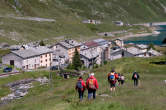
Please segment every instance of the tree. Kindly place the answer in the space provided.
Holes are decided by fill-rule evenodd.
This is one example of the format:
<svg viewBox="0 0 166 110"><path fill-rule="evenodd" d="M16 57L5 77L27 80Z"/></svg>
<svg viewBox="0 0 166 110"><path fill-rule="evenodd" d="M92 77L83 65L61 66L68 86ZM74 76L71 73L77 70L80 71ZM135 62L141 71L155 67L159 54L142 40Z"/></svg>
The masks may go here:
<svg viewBox="0 0 166 110"><path fill-rule="evenodd" d="M161 42L164 44L166 44L166 38Z"/></svg>
<svg viewBox="0 0 166 110"><path fill-rule="evenodd" d="M149 51L150 49L154 49L155 51L155 48L153 44L151 42L148 46L147 50Z"/></svg>
<svg viewBox="0 0 166 110"><path fill-rule="evenodd" d="M75 70L79 70L81 68L82 64L80 59L80 55L77 49L75 49L74 58L73 56L72 63L73 67Z"/></svg>
<svg viewBox="0 0 166 110"><path fill-rule="evenodd" d="M40 47L41 46L45 46L45 44L43 40L39 42Z"/></svg>

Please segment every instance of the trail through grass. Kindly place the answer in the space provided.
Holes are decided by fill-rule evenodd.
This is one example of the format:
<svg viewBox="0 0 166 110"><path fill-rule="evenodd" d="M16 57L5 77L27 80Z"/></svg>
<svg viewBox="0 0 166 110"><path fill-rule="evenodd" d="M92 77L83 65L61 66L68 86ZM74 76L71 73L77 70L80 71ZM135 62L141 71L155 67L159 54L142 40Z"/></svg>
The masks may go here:
<svg viewBox="0 0 166 110"><path fill-rule="evenodd" d="M162 110L166 107L165 103L166 99L166 84L162 81L166 79L166 65L156 65L149 62L153 62L162 61L165 57L158 57L152 58L147 59L141 58L128 58L116 60L101 67L96 69L92 70L95 74L95 76L98 80L99 84L99 89L97 92L97 100L87 101L87 91L85 91L85 96L83 101L79 102L78 96L75 90L75 85L77 78L71 78L66 80L58 76L54 75L53 85L46 85L42 86L36 83L36 87L31 89L29 92L29 94L22 99L14 101L6 105L0 107L1 110ZM126 78L125 85L117 87L116 92L110 93L109 89L109 85L107 81L107 73L112 69L110 68L115 68L115 71L119 72L124 74ZM139 87L133 87L133 81L131 80L132 72L135 70L140 73L140 83ZM4 82L10 82L14 80L18 80L18 79L24 76L17 76L13 76L9 78L1 80L0 84L4 84ZM48 76L49 72L41 73L31 74L33 73L25 73L25 77L37 77L37 74ZM102 94L107 94L110 96L108 97L99 96ZM88 78L86 73L86 75L84 75L84 79ZM4 91L5 92L4 88L0 88ZM15 77L20 77L16 79Z"/></svg>

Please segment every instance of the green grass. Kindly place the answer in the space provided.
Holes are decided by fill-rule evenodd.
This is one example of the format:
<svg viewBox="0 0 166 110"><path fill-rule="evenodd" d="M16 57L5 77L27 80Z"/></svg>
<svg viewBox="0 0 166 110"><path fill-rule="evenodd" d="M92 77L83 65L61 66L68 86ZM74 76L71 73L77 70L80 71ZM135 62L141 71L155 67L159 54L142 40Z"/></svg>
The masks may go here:
<svg viewBox="0 0 166 110"><path fill-rule="evenodd" d="M99 83L99 89L97 92L97 99L93 101L87 101L87 90L85 93L85 97L82 103L79 102L74 88L77 78L71 78L66 80L54 74L53 76L54 78L52 85L44 85L42 86L37 83L34 84L36 85L34 88L30 89L29 94L22 99L16 100L6 105L1 106L1 110L59 110L102 110L100 109L107 110L153 110L162 110L166 107L165 102L166 93L165 91L166 87L163 81L166 79L166 65L157 65L150 62L158 62L166 59L163 57L156 57L152 58L146 58L148 59L140 58L127 58L116 60L101 67L91 71L93 71ZM107 81L107 73L112 69L110 68L115 68L115 72L116 71L124 74L126 78L125 86L117 87L116 93L109 93L109 85ZM25 78L44 76L48 76L49 72L35 72L37 73L29 72L31 73L26 73L1 79L0 81L1 89L3 90L0 95L1 97L6 94L10 92L7 88L4 88L3 84ZM133 83L131 79L132 73L135 70L140 73L140 83L139 87L135 88L133 87ZM102 97L98 94L107 94L113 97ZM84 79L88 78L86 73L86 75L84 75Z"/></svg>
<svg viewBox="0 0 166 110"><path fill-rule="evenodd" d="M0 38L0 42L6 42L12 44L23 42L35 41L41 39L48 39L53 42L56 41L57 36L63 36L82 40L97 37L97 32L107 32L119 30L127 30L129 27L126 26L122 27L115 26L112 21L120 20L126 23L139 23L146 22L161 21L165 21L166 16L164 10L161 5L161 3L166 6L166 2L163 0L156 1L142 0L126 0L128 1L120 0L89 0L44 0L48 3L39 2L39 0L18 0L20 5L15 7L21 12L18 15L11 5L15 5L14 0L0 0L0 16L5 16L9 15L18 16L31 16L36 17L51 18L57 21L53 23L45 22L43 23L31 21L17 20L9 18L0 18L0 30L4 30L5 34L5 37L1 35ZM81 21L86 19L94 19L101 20L103 24L97 26L93 25L82 24ZM10 32L15 32L19 33L18 38L20 40L12 40L11 37ZM137 32L140 29L136 29ZM134 29L135 27L130 27Z"/></svg>

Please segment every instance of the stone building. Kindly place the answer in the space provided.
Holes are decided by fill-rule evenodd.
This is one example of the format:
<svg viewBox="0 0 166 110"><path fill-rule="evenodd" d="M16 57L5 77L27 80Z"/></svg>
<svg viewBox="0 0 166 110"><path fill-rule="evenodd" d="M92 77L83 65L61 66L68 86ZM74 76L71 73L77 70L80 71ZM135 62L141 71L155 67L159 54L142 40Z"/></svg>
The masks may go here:
<svg viewBox="0 0 166 110"><path fill-rule="evenodd" d="M10 51L12 52L2 57L2 62L3 64L12 65L18 68L27 70L30 69L36 69L40 67L50 67L52 62L52 50L49 49L45 47L40 47L36 48L32 48L23 50L14 51Z"/></svg>

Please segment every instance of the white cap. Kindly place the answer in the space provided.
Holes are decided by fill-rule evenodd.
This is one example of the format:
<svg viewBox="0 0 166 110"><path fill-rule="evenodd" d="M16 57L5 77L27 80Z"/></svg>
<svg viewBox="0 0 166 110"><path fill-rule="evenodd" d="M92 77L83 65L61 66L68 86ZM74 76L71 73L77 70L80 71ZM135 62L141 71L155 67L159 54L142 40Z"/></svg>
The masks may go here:
<svg viewBox="0 0 166 110"><path fill-rule="evenodd" d="M94 73L91 73L91 76L94 76Z"/></svg>

